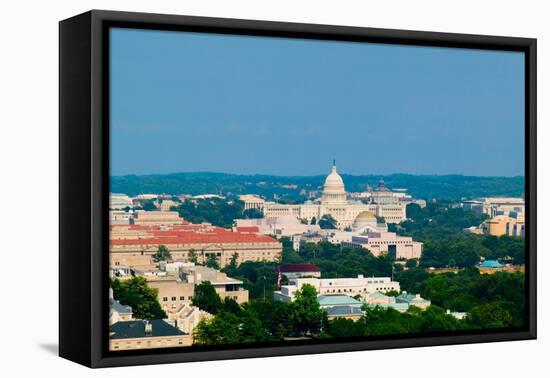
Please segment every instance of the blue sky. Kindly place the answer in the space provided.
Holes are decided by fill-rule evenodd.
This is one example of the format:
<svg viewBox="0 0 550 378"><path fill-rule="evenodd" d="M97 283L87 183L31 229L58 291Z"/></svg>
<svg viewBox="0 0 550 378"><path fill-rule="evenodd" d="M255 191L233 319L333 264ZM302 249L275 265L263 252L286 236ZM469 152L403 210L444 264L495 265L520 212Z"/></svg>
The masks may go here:
<svg viewBox="0 0 550 378"><path fill-rule="evenodd" d="M112 29L111 37L111 175L207 171L246 174L303 175L325 174L329 171L332 159L336 159L341 172L351 174L459 174L483 176L512 176L524 174L524 60L523 53L340 42L121 29Z"/></svg>

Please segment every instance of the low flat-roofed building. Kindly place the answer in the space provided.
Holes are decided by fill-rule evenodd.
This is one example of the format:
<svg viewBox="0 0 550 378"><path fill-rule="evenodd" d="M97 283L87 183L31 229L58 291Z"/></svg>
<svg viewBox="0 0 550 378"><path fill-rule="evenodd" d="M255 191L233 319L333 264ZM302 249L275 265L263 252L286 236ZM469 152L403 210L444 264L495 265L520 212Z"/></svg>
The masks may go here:
<svg viewBox="0 0 550 378"><path fill-rule="evenodd" d="M487 220L482 223L481 227L483 234L487 235L496 236L505 236L525 238L525 222L523 216L514 218L504 215L498 215Z"/></svg>
<svg viewBox="0 0 550 378"><path fill-rule="evenodd" d="M304 224L297 218L293 216L280 216L282 217L270 218L246 219L235 219L235 226L234 230L252 232L252 226L256 228L256 233L267 235L273 235L278 238L286 236L291 237L295 235L300 235L304 233L321 231L319 225Z"/></svg>
<svg viewBox="0 0 550 378"><path fill-rule="evenodd" d="M467 313L466 312L462 312L452 311L450 309L446 309L446 314L452 316L456 319L458 320L462 320L466 318L467 317Z"/></svg>
<svg viewBox="0 0 550 378"><path fill-rule="evenodd" d="M339 318L349 319L355 321L360 319L364 314L360 307L347 305L340 306L335 306L324 309L328 320L333 320Z"/></svg>
<svg viewBox="0 0 550 378"><path fill-rule="evenodd" d="M387 254L394 257L396 259L417 259L421 257L423 243L414 241L411 237L403 236L399 236L395 233L391 232L369 232L365 235L357 235L352 237L352 241L349 243L343 243L343 244L354 247L359 247L367 249L375 256L379 256L383 254Z"/></svg>
<svg viewBox="0 0 550 378"><path fill-rule="evenodd" d="M411 294L404 291L396 297L396 302L399 303L406 303L410 306L415 306L421 309L425 309L431 305L431 301L425 299L420 296L420 294Z"/></svg>
<svg viewBox="0 0 550 378"><path fill-rule="evenodd" d="M321 295L316 298L319 303L320 307L324 309L337 306L350 306L361 307L362 302L358 300L347 295Z"/></svg>
<svg viewBox="0 0 550 378"><path fill-rule="evenodd" d="M299 278L291 280L289 285L283 285L280 290L274 292L274 299L287 302L293 301L297 290L301 288L303 285L308 284L314 287L319 295L337 295L341 294L353 297L359 294L362 298L368 293L378 291L383 293L391 291L400 291L400 287L398 282L392 281L390 277L366 277L359 275L355 278Z"/></svg>
<svg viewBox="0 0 550 378"><path fill-rule="evenodd" d="M310 243L318 243L327 240L327 235L323 229L319 231L313 231L304 233L300 235L296 235L292 237L293 245L293 249L297 251L304 245Z"/></svg>
<svg viewBox="0 0 550 378"><path fill-rule="evenodd" d="M462 201L462 207L467 210L472 210L477 212L480 214L485 214L491 217L498 215L509 215L510 212L521 213L525 213L525 202L524 198L518 197L487 197L470 200Z"/></svg>
<svg viewBox="0 0 550 378"><path fill-rule="evenodd" d="M501 268L504 266L497 260L485 260L480 264L480 268L491 268L496 269Z"/></svg>
<svg viewBox="0 0 550 378"><path fill-rule="evenodd" d="M120 210L110 210L109 213L109 224L112 225L126 225L130 224L133 216L133 213Z"/></svg>
<svg viewBox="0 0 550 378"><path fill-rule="evenodd" d="M321 273L320 268L314 265L308 264L287 264L279 266L279 272L284 275L289 279L299 278L306 277L314 277L321 278Z"/></svg>
<svg viewBox="0 0 550 378"><path fill-rule="evenodd" d="M178 212L174 211L136 211L134 215L133 224L140 225L176 225L184 223L183 219L179 216Z"/></svg>
<svg viewBox="0 0 550 378"><path fill-rule="evenodd" d="M370 304L366 305L370 308L374 308L379 307L383 309L392 309L402 313L406 312L409 308L410 307L408 303L402 302L394 302L390 303L372 304Z"/></svg>
<svg viewBox="0 0 550 378"><path fill-rule="evenodd" d="M128 195L119 193L110 193L110 199L109 208L112 210L120 210L128 208L131 209L133 208L133 201Z"/></svg>
<svg viewBox="0 0 550 378"><path fill-rule="evenodd" d="M110 325L109 332L109 350L126 350L143 349L162 348L190 346L193 340L191 334L186 334L177 328L160 319L155 319L151 320L142 320L120 321Z"/></svg>
<svg viewBox="0 0 550 378"><path fill-rule="evenodd" d="M160 196L157 194L139 194L135 196L134 199L141 200L149 200L156 199Z"/></svg>

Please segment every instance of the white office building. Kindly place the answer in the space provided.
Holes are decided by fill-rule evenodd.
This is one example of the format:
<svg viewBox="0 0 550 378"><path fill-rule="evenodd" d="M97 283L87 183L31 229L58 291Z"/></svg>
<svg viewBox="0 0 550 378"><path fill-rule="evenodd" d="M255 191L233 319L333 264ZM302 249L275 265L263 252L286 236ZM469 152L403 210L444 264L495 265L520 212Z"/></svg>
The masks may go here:
<svg viewBox="0 0 550 378"><path fill-rule="evenodd" d="M359 295L364 298L369 294L377 291L383 293L391 291L400 291L400 287L399 282L392 281L390 277L366 277L359 275L355 278L299 278L290 280L288 285L283 285L280 290L274 292L274 299L287 302L293 301L297 290L301 288L303 285L308 284L314 287L319 295L346 295L352 297Z"/></svg>

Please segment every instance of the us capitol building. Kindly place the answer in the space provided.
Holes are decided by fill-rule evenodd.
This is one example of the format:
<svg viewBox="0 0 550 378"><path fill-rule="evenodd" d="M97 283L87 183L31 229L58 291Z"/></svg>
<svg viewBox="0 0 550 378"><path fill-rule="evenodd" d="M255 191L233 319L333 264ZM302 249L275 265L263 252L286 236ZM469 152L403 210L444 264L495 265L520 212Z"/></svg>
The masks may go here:
<svg viewBox="0 0 550 378"><path fill-rule="evenodd" d="M275 202L267 201L255 195L243 195L239 198L245 203L245 210L254 208L263 212L265 218L270 219L290 216L305 220L309 223L315 218L317 222L326 214L330 215L336 220L338 229L344 229L369 219L375 220L377 216L384 218L386 223L399 223L406 220L406 204L400 201L393 191L386 187L383 180L380 180L378 187L374 189L366 202L348 200L348 195L345 190L345 186L342 178L338 173L334 162L330 174L326 177L321 198L314 202L308 201L303 204L279 204Z"/></svg>

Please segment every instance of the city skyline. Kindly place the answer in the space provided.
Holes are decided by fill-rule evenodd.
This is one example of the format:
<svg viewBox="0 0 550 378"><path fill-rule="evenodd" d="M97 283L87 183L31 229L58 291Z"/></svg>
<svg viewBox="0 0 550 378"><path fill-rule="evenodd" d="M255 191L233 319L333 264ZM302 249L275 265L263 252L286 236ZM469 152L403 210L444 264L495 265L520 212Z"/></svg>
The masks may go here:
<svg viewBox="0 0 550 378"><path fill-rule="evenodd" d="M278 176L315 176L325 174L332 159L336 158L345 175L386 175L401 173L419 175L524 176L524 68L523 53L306 40L114 29L111 33L111 172L113 176L194 172L215 172L246 175L259 174Z"/></svg>

